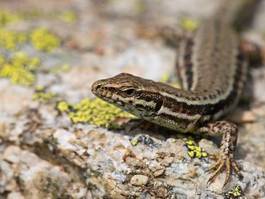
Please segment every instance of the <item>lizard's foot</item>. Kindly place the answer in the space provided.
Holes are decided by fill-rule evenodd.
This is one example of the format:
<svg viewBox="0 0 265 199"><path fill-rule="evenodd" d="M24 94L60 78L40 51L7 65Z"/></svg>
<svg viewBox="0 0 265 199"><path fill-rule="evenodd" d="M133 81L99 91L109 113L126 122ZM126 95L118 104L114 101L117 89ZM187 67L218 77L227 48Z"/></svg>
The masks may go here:
<svg viewBox="0 0 265 199"><path fill-rule="evenodd" d="M240 169L236 161L234 160L233 155L225 155L221 154L218 159L216 163L211 166L208 170L208 171L212 171L213 173L209 179L208 182L208 184L212 183L220 173L224 170L226 171L226 175L225 179L224 186L228 183L230 178L233 170L239 177L243 177L242 176L240 173Z"/></svg>
<svg viewBox="0 0 265 199"><path fill-rule="evenodd" d="M209 183L213 182L218 175L225 170L226 171L226 175L224 185L225 186L228 182L231 176L233 170L234 172L240 176L240 170L237 163L236 162L233 155L235 151L237 139L237 135L238 129L236 125L232 123L225 121L219 121L211 123L210 123L206 126L201 128L200 131L203 132L213 135L222 134L222 138L220 150L220 153L217 159L217 162L212 166L211 166L209 170L213 171L213 175L209 178L208 183Z"/></svg>

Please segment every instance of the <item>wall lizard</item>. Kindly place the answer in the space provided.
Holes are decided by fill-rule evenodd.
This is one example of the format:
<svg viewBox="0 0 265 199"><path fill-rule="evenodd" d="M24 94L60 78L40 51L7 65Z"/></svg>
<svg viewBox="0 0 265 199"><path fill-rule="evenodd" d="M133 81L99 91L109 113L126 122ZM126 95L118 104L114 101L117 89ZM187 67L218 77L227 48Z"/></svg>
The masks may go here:
<svg viewBox="0 0 265 199"><path fill-rule="evenodd" d="M113 104L143 119L159 125L165 127L184 133L188 132L200 134L204 133L208 135L222 135L220 151L217 162L209 169L214 172L209 179L210 183L225 169L226 175L224 186L229 181L232 171L240 175L240 169L234 158L234 153L236 148L238 133L237 125L231 122L221 119L226 115L232 111L236 106L238 102L247 78L248 64L245 54L242 48L238 34L234 29L232 25L232 16L235 12L230 4L235 1L224 0L215 14L203 23L195 33L190 37L186 37L179 43L179 52L177 58L177 72L182 84L182 89L178 89L166 84L146 79L126 73L122 73L110 78L99 80L93 83L92 88L92 92L97 96L108 102ZM253 0L252 3L257 3L257 0Z"/></svg>

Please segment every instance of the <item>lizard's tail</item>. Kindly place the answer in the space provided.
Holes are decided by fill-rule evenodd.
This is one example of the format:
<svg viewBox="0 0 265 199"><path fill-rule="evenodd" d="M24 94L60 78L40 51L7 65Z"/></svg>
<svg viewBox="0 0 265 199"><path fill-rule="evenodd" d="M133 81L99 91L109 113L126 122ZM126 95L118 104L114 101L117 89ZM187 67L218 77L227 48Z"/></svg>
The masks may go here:
<svg viewBox="0 0 265 199"><path fill-rule="evenodd" d="M251 23L252 21L259 4L262 0L222 0L220 5L214 16L215 17L220 20L221 20L225 23L227 23L234 27L237 31L241 31L248 27Z"/></svg>

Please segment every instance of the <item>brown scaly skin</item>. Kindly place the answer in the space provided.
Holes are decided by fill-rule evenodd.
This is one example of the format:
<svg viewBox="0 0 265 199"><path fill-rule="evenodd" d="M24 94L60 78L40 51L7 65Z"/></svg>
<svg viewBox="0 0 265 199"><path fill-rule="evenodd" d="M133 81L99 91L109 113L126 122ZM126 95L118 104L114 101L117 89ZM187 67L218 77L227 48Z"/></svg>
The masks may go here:
<svg viewBox="0 0 265 199"><path fill-rule="evenodd" d="M221 118L231 112L235 107L242 93L243 88L246 81L248 68L243 49L238 35L231 26L229 11L231 6L223 6L216 15L205 22L201 26L196 32L193 37L188 37L179 46L180 51L178 55L177 62L178 73L183 85L183 89L177 89L168 85L139 77L130 74L122 73L113 77L96 81L92 86L92 92L97 96L108 102L113 104L147 121L184 133L188 132L193 133L204 133L210 135L222 135L220 151L217 162L210 169L213 173L208 182L212 182L224 169L226 171L225 186L229 181L232 171L239 175L240 170L234 159L234 154L236 146L238 130L236 125L227 121L220 121ZM233 3L236 1L224 0L224 3Z"/></svg>

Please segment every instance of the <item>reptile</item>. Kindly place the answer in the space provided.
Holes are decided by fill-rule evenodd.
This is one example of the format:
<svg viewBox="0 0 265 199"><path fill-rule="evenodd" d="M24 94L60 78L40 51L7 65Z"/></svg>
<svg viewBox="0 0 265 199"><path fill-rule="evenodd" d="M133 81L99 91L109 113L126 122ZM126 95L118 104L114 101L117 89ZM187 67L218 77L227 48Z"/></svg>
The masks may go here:
<svg viewBox="0 0 265 199"><path fill-rule="evenodd" d="M176 67L178 76L181 82L182 89L176 88L164 83L157 82L126 73L122 73L110 78L98 80L92 84L92 91L96 96L125 110L145 120L173 130L177 132L185 133L204 134L212 136L222 136L220 151L216 163L210 167L212 174L207 182L213 182L217 176L225 170L226 174L224 185L228 183L233 171L241 177L240 168L235 160L234 155L236 149L238 134L238 129L237 125L222 118L236 108L247 79L248 67L248 61L243 50L238 32L234 30L232 18L235 12L230 4L235 1L224 0L217 12L202 23L200 27L192 34L183 38L179 43Z"/></svg>

